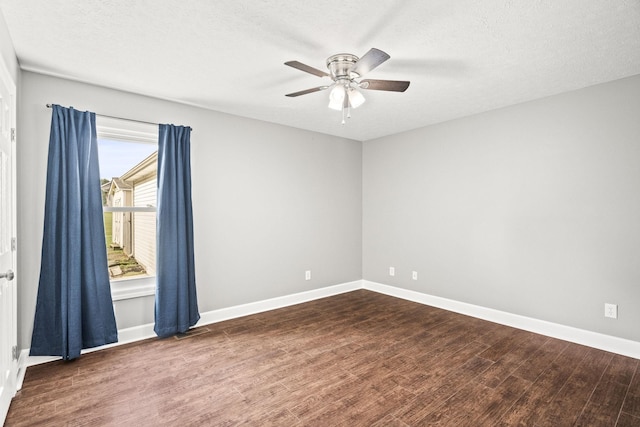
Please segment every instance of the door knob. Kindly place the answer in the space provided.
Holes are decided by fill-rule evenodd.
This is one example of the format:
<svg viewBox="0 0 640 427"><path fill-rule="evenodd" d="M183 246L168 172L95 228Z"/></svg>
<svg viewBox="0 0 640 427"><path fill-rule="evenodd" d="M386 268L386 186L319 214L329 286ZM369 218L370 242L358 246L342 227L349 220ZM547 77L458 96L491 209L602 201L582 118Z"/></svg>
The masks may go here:
<svg viewBox="0 0 640 427"><path fill-rule="evenodd" d="M9 269L6 273L0 273L0 279L2 278L6 278L8 281L12 281L14 277L14 273L13 271Z"/></svg>

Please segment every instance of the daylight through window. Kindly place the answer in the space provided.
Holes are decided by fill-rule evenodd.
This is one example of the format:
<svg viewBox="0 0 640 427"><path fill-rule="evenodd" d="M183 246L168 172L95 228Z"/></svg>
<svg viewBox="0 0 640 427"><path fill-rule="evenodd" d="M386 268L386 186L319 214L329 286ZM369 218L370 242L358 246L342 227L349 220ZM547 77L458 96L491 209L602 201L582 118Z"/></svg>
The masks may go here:
<svg viewBox="0 0 640 427"><path fill-rule="evenodd" d="M157 149L158 133L157 126L108 118L98 117L97 121L99 157L103 207L103 216L106 239L108 268L112 286L117 281L143 279L155 276L156 266L156 212L157 178Z"/></svg>

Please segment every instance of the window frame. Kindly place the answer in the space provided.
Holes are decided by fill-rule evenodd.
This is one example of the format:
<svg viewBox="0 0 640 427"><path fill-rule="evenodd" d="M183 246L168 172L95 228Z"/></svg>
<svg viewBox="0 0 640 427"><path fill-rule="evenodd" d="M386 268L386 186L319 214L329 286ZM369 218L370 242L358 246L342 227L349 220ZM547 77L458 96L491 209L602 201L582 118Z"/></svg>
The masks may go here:
<svg viewBox="0 0 640 427"><path fill-rule="evenodd" d="M158 146L159 130L157 125L105 116L96 116L97 140L105 139L115 141L155 144L153 145ZM112 300L116 301L155 295L156 287L156 276L148 275L140 278L134 277L115 280L110 280ZM103 205L103 214L107 212L157 212L157 207L143 206L109 207Z"/></svg>

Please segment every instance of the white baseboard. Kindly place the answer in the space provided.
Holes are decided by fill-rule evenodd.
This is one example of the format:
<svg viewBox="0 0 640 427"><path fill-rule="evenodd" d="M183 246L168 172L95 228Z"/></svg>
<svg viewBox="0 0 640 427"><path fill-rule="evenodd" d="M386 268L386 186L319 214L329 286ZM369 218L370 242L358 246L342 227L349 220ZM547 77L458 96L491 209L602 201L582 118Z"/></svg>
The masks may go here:
<svg viewBox="0 0 640 427"><path fill-rule="evenodd" d="M362 280L350 282L274 298L261 301L204 312L196 326L201 326L285 307L360 289L362 289ZM150 323L134 327L118 330L118 342L100 347L82 350L82 354L155 337L154 324ZM18 389L21 388L25 372L27 367L62 359L58 356L29 356L29 349L23 349L20 354L18 370Z"/></svg>
<svg viewBox="0 0 640 427"><path fill-rule="evenodd" d="M640 342L634 341L545 321L457 301L378 283L363 280L363 288L368 290L443 309L496 323L587 346L615 353L634 358L640 359Z"/></svg>
<svg viewBox="0 0 640 427"><path fill-rule="evenodd" d="M640 342L633 341L514 314L387 285L364 280L355 281L246 304L209 311L201 314L201 318L196 326L202 326L285 307L360 289L364 289L474 317L493 322L576 343L635 358L640 360ZM152 323L139 326L118 330L119 342L110 345L83 350L82 354L155 337ZM60 359L60 357L44 356L29 356L29 349L25 349L20 352L17 386L20 390L27 367Z"/></svg>
<svg viewBox="0 0 640 427"><path fill-rule="evenodd" d="M265 300L221 309L211 311L201 314L201 318L197 325L203 325L215 323L248 315L254 314L285 307L356 290L362 288L362 280L350 282L318 289Z"/></svg>

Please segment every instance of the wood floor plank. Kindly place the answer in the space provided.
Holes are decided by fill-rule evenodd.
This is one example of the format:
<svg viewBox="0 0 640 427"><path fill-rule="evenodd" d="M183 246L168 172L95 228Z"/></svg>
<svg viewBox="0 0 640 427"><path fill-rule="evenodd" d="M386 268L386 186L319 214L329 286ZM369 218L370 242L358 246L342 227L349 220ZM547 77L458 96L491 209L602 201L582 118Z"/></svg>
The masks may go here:
<svg viewBox="0 0 640 427"><path fill-rule="evenodd" d="M512 406L528 389L531 385L531 382L514 376L509 376L498 386L488 391L486 400L481 408L476 408L472 411L475 417L469 425L484 426L494 426Z"/></svg>
<svg viewBox="0 0 640 427"><path fill-rule="evenodd" d="M506 354L510 353L516 348L523 345L526 341L530 340L533 334L527 331L519 330L514 330L513 332L508 334L493 344L479 355L479 356L492 361L498 361Z"/></svg>
<svg viewBox="0 0 640 427"><path fill-rule="evenodd" d="M370 426L372 427L410 427L405 423L401 421L392 415L386 415L386 416L375 423Z"/></svg>
<svg viewBox="0 0 640 427"><path fill-rule="evenodd" d="M503 426L524 425L534 425L545 411L548 405L563 386L572 373L575 368L585 355L587 350L585 347L580 346L568 345L563 351L559 357L539 376L531 386L516 402L502 418L497 425Z"/></svg>
<svg viewBox="0 0 640 427"><path fill-rule="evenodd" d="M519 367L514 373L514 375L532 382L536 380L559 356L567 347L570 343L551 338L547 341L522 364Z"/></svg>
<svg viewBox="0 0 640 427"><path fill-rule="evenodd" d="M23 385L11 404L5 426L292 426L340 426L411 427L431 424L480 426L511 425L640 425L640 376L638 360L605 352L365 290L360 290L210 325L182 339L153 339L89 353L72 362L53 362L28 368Z"/></svg>
<svg viewBox="0 0 640 427"><path fill-rule="evenodd" d="M606 423L616 419L619 415L625 398L628 387L616 381L612 378L603 378L594 391L589 401L575 423L576 426L585 426L606 425Z"/></svg>
<svg viewBox="0 0 640 427"><path fill-rule="evenodd" d="M621 413L616 425L616 427L636 427L640 426L640 417L635 417L625 413ZM605 425L609 421L604 419L601 425ZM596 424L591 424L594 425Z"/></svg>
<svg viewBox="0 0 640 427"><path fill-rule="evenodd" d="M549 404L543 415L537 423L542 426L557 426L559 422L573 425L575 421L581 414L612 358L612 354L596 349L588 349L585 357L553 399Z"/></svg>
<svg viewBox="0 0 640 427"><path fill-rule="evenodd" d="M484 406L485 402L489 397L490 389L479 382L471 381L465 385L443 403L422 419L417 424L422 425L455 426L467 425L471 425L471 421L475 418L477 409Z"/></svg>
<svg viewBox="0 0 640 427"><path fill-rule="evenodd" d="M633 393L628 392L626 397L621 411L634 417L640 417L640 395Z"/></svg>
<svg viewBox="0 0 640 427"><path fill-rule="evenodd" d="M420 393L412 401L398 409L394 414L400 420L410 425L418 425L435 410L442 405L461 388L478 375L490 366L492 362L473 355L466 363L451 368L447 375L443 375L438 378L434 379L430 387L425 389Z"/></svg>
<svg viewBox="0 0 640 427"><path fill-rule="evenodd" d="M529 358L539 350L549 339L539 335L529 334L528 338L521 343L503 351L503 356L498 358L494 364L488 369L482 373L478 380L488 387L495 388L501 384L506 379L511 376L513 372L529 360ZM479 355L483 356L486 353L484 352Z"/></svg>
<svg viewBox="0 0 640 427"><path fill-rule="evenodd" d="M640 394L640 361L637 361L636 370L632 378L632 379L629 390L632 393L636 394Z"/></svg>
<svg viewBox="0 0 640 427"><path fill-rule="evenodd" d="M624 385L631 385L631 381L633 380L634 374L638 368L639 364L639 360L619 355L613 355L613 359L605 372L605 376L609 377L614 381ZM639 388L638 392L640 392Z"/></svg>

